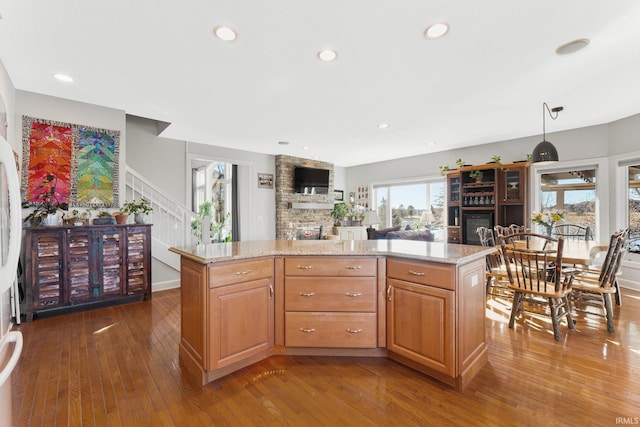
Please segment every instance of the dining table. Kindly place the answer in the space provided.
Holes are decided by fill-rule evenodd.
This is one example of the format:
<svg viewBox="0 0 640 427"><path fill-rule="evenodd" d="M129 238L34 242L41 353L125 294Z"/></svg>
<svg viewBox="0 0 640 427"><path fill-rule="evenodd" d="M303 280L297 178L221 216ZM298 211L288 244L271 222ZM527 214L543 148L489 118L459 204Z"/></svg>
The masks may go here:
<svg viewBox="0 0 640 427"><path fill-rule="evenodd" d="M595 263L602 262L598 253L607 252L608 245L598 241L592 240L579 240L565 239L563 245L563 253L562 258L563 264L572 264L589 266ZM521 247L528 244L527 248L534 250L542 250L545 242L541 239L532 239L527 242L522 240L513 242L517 245ZM554 246L548 246L543 249L553 250Z"/></svg>

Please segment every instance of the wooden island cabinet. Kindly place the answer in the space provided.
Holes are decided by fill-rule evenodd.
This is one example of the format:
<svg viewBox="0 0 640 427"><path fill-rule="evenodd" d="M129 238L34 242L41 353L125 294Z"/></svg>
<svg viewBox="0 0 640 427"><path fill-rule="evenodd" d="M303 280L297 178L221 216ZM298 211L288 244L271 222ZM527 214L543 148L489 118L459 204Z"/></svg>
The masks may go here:
<svg viewBox="0 0 640 427"><path fill-rule="evenodd" d="M181 321L180 362L204 384L275 354L302 355L339 355L389 357L457 388L463 388L484 365L487 359L484 326L485 293L482 285L487 248L416 241L319 241L315 242L275 241L222 243L189 248L170 248L181 255Z"/></svg>

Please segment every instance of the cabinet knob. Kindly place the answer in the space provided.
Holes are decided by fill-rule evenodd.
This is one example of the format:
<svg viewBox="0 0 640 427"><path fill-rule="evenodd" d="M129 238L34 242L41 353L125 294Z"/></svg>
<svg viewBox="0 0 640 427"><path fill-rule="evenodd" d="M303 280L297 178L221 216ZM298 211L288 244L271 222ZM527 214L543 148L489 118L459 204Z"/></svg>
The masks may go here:
<svg viewBox="0 0 640 427"><path fill-rule="evenodd" d="M304 333L311 333L315 332L315 328L301 328L298 330Z"/></svg>

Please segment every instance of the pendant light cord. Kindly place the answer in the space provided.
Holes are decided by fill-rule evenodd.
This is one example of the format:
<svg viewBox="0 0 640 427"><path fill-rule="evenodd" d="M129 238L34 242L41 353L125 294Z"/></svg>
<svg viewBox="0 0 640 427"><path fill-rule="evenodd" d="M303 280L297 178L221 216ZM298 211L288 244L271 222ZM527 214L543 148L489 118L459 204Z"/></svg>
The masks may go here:
<svg viewBox="0 0 640 427"><path fill-rule="evenodd" d="M545 113L545 109L546 109L553 120L557 119L559 112L563 110L563 107L555 107L551 109L550 109L546 103L547 102L543 102L543 141L547 140L546 139L546 130ZM555 117L554 115L553 113L555 113Z"/></svg>

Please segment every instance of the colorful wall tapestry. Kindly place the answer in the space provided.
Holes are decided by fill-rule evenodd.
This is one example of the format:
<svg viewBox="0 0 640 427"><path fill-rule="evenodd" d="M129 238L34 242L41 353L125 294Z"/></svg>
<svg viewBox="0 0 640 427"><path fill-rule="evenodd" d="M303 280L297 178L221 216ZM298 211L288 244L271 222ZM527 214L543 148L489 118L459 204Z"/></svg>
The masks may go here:
<svg viewBox="0 0 640 427"><path fill-rule="evenodd" d="M77 203L82 206L87 205L95 206L100 205L108 206L113 204L117 195L114 191L117 175L118 136L112 131L101 130L82 127L78 129L78 137L76 149L77 157Z"/></svg>
<svg viewBox="0 0 640 427"><path fill-rule="evenodd" d="M23 151L23 178L26 173L27 179L23 181L23 188L26 184L26 200L31 203L40 203L44 201L44 197L48 196L53 197L57 203L69 203L71 191L72 136L73 131L70 125L56 122L46 122L35 119L26 124L28 131L28 145L29 149L27 155ZM53 175L55 180L46 179L49 175Z"/></svg>
<svg viewBox="0 0 640 427"><path fill-rule="evenodd" d="M22 189L23 201L33 205L42 201L43 190L50 192L50 187L54 184L56 201L60 203L68 203L72 206L95 208L118 207L119 131L92 128L80 125L50 121L23 116L23 152Z"/></svg>

